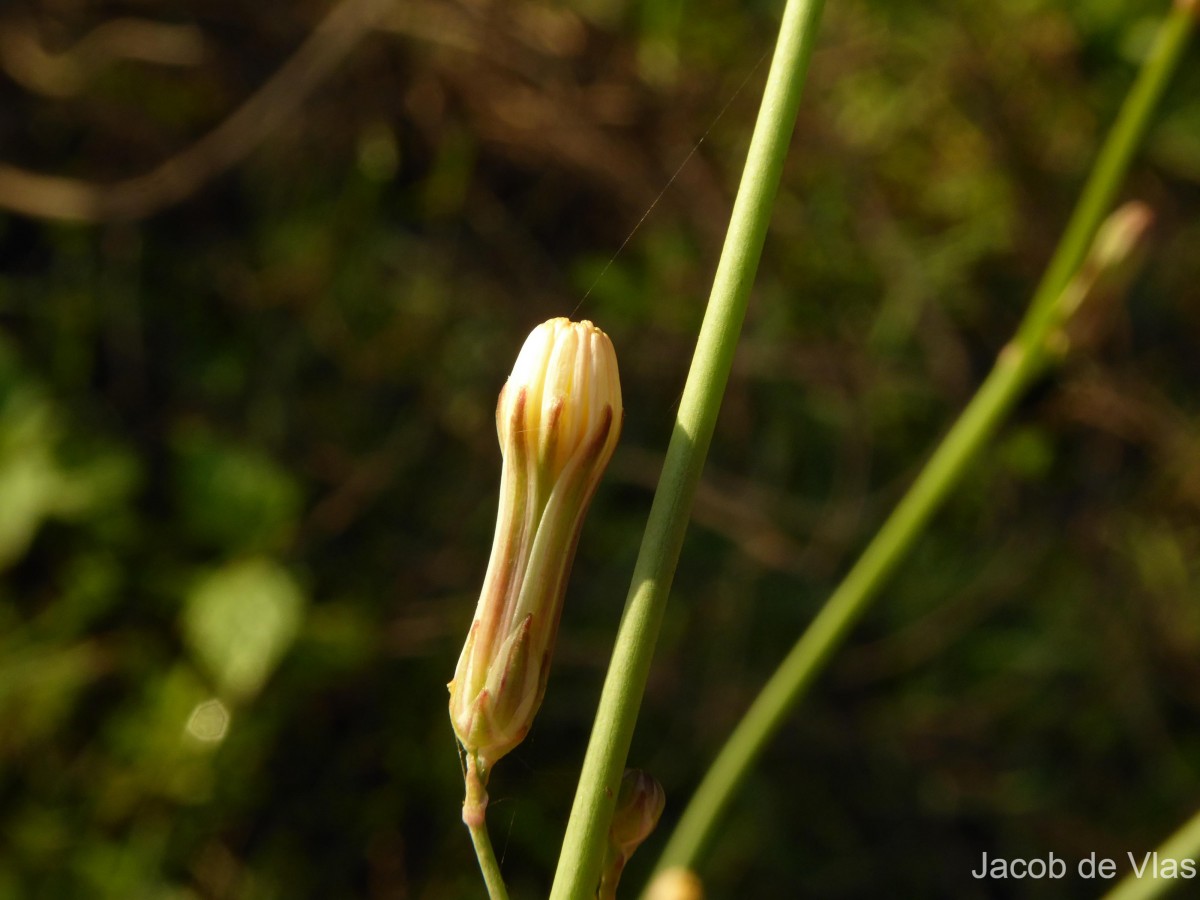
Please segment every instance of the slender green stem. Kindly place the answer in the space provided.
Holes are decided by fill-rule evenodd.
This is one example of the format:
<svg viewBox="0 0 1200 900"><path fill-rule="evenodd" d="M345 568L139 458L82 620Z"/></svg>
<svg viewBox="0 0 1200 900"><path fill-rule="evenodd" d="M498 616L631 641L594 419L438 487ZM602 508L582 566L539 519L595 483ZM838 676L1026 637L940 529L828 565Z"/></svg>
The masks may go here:
<svg viewBox="0 0 1200 900"><path fill-rule="evenodd" d="M486 823L481 821L478 825L469 826L469 832L473 843L490 900L508 900L508 894L491 843Z"/></svg>
<svg viewBox="0 0 1200 900"><path fill-rule="evenodd" d="M788 0L729 228L648 521L599 704L566 832L551 895L552 900L581 900L595 894L615 798L623 772L662 617L683 540L696 487L714 429L792 132L824 0Z"/></svg>
<svg viewBox="0 0 1200 900"><path fill-rule="evenodd" d="M724 808L767 743L866 608L870 600L920 534L928 520L1039 367L1040 354L1032 354L1011 344L893 513L768 682L727 741L701 783L677 825L660 859L660 867L692 865L709 839Z"/></svg>
<svg viewBox="0 0 1200 900"><path fill-rule="evenodd" d="M683 814L660 859L659 868L693 865L715 828L720 815L765 746L918 537L1031 380L1049 364L1047 342L1072 309L1064 300L1067 286L1079 268L1114 197L1157 102L1185 47L1193 14L1179 4L1165 22L1107 138L1064 235L1015 338L1001 354L995 367L934 453L905 497L783 662L724 745Z"/></svg>
<svg viewBox="0 0 1200 900"><path fill-rule="evenodd" d="M1140 878L1133 870L1105 896L1103 900L1150 900L1182 885L1182 878L1155 878L1152 869L1149 865ZM1160 865L1168 859L1180 862L1188 859L1193 862L1200 857L1200 811L1156 849Z"/></svg>
<svg viewBox="0 0 1200 900"><path fill-rule="evenodd" d="M467 825L475 850L490 900L508 900L508 894L491 843L486 823L486 810L488 803L485 781L486 773L481 772L474 754L466 753L464 777L466 792L463 808L463 822Z"/></svg>

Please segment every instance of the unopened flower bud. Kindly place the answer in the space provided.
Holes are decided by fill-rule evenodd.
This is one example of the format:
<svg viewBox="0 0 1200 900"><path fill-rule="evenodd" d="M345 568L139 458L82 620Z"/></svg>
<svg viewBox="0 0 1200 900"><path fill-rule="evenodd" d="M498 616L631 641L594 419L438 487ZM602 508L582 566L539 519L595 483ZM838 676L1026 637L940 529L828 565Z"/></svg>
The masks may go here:
<svg viewBox="0 0 1200 900"><path fill-rule="evenodd" d="M1140 201L1129 201L1112 212L1099 227L1086 257L1064 291L1059 307L1064 324L1050 335L1050 350L1061 353L1073 348L1083 348L1098 345L1116 324L1124 295L1144 261L1144 249L1154 216L1150 207Z"/></svg>
<svg viewBox="0 0 1200 900"><path fill-rule="evenodd" d="M557 318L538 326L529 336L499 397L497 427L503 459L499 508L492 552L475 616L450 686L450 718L467 757L469 796L473 771L478 802L464 806L464 816L481 814L486 795L482 791L493 764L523 740L541 703L562 608L562 600L586 510L614 450L621 428L623 409L615 354L609 338L591 323Z"/></svg>
<svg viewBox="0 0 1200 900"><path fill-rule="evenodd" d="M615 803L614 811L609 831L609 840L598 897L602 900L615 897L617 884L626 864L637 848L654 830L665 807L665 794L660 784L646 772L636 769L628 769L624 773Z"/></svg>
<svg viewBox="0 0 1200 900"><path fill-rule="evenodd" d="M665 794L661 786L651 775L640 769L628 769L624 773L616 801L610 829L610 843L627 858L654 831L665 805Z"/></svg>
<svg viewBox="0 0 1200 900"><path fill-rule="evenodd" d="M654 877L646 891L646 900L703 900L704 894L702 882L694 872L681 867L673 867L661 871Z"/></svg>

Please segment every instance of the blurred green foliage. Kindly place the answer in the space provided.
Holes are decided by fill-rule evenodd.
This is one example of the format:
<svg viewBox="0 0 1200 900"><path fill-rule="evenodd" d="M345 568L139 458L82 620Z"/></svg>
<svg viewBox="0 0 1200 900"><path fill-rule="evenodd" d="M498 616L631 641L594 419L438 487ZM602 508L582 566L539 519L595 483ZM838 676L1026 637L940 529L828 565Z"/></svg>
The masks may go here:
<svg viewBox="0 0 1200 900"><path fill-rule="evenodd" d="M461 784L444 694L478 592L493 530L499 463L492 417L496 394L527 330L552 314L592 318L615 339L628 411L623 440L583 535L546 702L531 737L493 776L492 833L516 897L545 894L598 690L753 118L779 4L604 0L494 4L425 0L396 6L326 81L246 158L146 219L78 224L0 213L0 898L470 898L482 892L459 811ZM1037 386L761 764L703 869L712 895L1094 897L1088 882L980 884L967 876L980 856L1146 852L1200 803L1200 303L1200 65L1192 52L1167 99L1127 189L1157 212L1144 274L1055 381ZM666 830L732 724L902 491L1014 327L1165 2L857 3L830 3L745 333L685 550L631 761L667 788ZM51 94L9 54L0 58L0 155L7 164L106 183L149 170L214 127L281 65L326 11L316 2L263 8L223 1L171 5L169 14L205 51L183 66L111 57L71 92ZM79 4L33 0L0 21L0 36L63 52L106 21L160 13L124 0ZM615 252L703 135L699 148L615 260ZM629 887L645 876L661 833L631 861Z"/></svg>

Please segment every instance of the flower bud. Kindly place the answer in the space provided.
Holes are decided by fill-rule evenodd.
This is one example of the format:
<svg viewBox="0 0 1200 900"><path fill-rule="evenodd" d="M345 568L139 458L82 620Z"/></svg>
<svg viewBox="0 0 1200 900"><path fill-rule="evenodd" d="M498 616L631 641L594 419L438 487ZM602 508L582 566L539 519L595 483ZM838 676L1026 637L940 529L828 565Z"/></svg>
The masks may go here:
<svg viewBox="0 0 1200 900"><path fill-rule="evenodd" d="M640 769L628 769L624 773L616 801L610 829L610 844L628 859L633 852L654 830L665 806L665 794L661 786L651 775Z"/></svg>
<svg viewBox="0 0 1200 900"><path fill-rule="evenodd" d="M1060 326L1049 334L1049 348L1059 354L1071 349L1096 347L1118 323L1123 299L1145 259L1144 249L1154 216L1150 207L1140 201L1129 201L1112 212L1100 225L1084 260L1064 290L1059 304Z"/></svg>
<svg viewBox="0 0 1200 900"><path fill-rule="evenodd" d="M598 896L602 900L615 897L617 884L626 864L636 849L654 830L665 807L665 794L660 784L645 771L627 768L622 777L609 830L609 841Z"/></svg>
<svg viewBox="0 0 1200 900"><path fill-rule="evenodd" d="M659 872L652 880L645 893L647 900L703 900L704 894L702 882L694 872L680 867L673 867Z"/></svg>
<svg viewBox="0 0 1200 900"><path fill-rule="evenodd" d="M527 339L499 398L496 424L503 458L499 508L492 552L475 616L450 686L450 716L471 770L484 785L493 764L523 740L542 701L565 589L584 515L618 439L623 413L615 354L609 338L591 323L557 318L537 326Z"/></svg>

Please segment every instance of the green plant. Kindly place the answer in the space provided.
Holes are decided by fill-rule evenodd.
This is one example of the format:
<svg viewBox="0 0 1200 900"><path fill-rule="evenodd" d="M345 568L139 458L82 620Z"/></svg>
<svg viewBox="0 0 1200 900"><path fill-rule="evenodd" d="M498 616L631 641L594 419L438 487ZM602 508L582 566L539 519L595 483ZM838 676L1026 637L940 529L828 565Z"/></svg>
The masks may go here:
<svg viewBox="0 0 1200 900"><path fill-rule="evenodd" d="M1013 340L1003 348L993 369L887 522L755 702L702 783L662 856L662 867L693 867L725 804L766 743L842 641L1028 386L1064 353L1069 320L1085 304L1099 282L1124 263L1149 224L1145 209L1134 205L1118 212L1101 229L1153 110L1181 56L1195 16L1191 4L1179 3L1166 19L1093 170L1075 212ZM768 223L822 7L820 0L792 0L785 8L779 40L726 241L630 589L561 852L551 897L578 900L594 895L609 823L696 487L711 438Z"/></svg>

